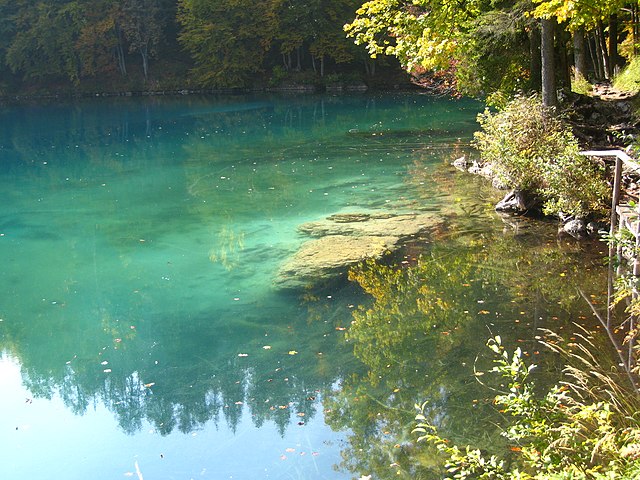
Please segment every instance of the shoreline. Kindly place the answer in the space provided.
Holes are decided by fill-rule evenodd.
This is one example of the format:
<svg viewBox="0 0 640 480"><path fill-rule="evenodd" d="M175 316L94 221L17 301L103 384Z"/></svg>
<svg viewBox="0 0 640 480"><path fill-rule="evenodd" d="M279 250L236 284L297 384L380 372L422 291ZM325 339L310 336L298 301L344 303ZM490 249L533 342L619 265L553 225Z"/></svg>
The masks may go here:
<svg viewBox="0 0 640 480"><path fill-rule="evenodd" d="M90 91L86 92L69 90L54 91L43 93L14 93L0 95L0 105L16 104L41 101L86 99L93 98L110 98L159 97L201 95L240 95L256 93L304 94L335 93L337 94L352 93L383 92L414 92L425 91L421 87L410 82L390 84L383 86L371 86L364 83L340 83L328 85L306 84L293 84L271 87L267 86L261 87L203 88L192 88L132 90L98 91Z"/></svg>

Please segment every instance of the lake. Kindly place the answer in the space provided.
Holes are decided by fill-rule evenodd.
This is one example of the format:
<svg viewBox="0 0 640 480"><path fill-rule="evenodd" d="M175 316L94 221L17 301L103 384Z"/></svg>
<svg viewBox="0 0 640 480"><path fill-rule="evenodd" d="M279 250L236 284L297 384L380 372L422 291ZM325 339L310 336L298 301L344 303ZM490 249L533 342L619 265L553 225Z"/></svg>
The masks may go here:
<svg viewBox="0 0 640 480"><path fill-rule="evenodd" d="M492 209L499 195L483 180L452 169L451 160L468 153L481 104L470 100L439 99L415 93L338 95L114 98L3 107L0 111L0 291L0 478L59 479L260 479L437 478L437 460L431 450L415 443L413 405L425 403L429 418L453 439L501 448L494 432L493 391L476 381L474 371L492 364L484 342L499 333L510 348L521 346L549 382L558 378L558 360L536 343L542 327L570 333L572 321L594 322L582 293L598 305L606 293L605 246L560 238L553 222L501 219ZM319 290L281 291L273 283L277 270L307 239L296 230L303 223L346 212L431 213L439 225L377 264L369 264Z"/></svg>

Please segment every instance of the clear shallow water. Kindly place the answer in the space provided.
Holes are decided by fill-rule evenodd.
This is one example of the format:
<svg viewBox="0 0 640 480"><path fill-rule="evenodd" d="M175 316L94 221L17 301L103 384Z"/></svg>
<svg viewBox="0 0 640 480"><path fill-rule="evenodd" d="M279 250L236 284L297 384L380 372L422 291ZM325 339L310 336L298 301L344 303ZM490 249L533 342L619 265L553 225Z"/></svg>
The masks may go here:
<svg viewBox="0 0 640 480"><path fill-rule="evenodd" d="M521 337L520 323L532 340L536 327L554 318L570 319L581 307L548 294L539 264L512 280L513 293L500 289L514 264L497 265L500 256L523 266L528 249L539 253L558 249L555 234L543 226L533 234L505 235L479 180L455 174L444 165L467 150L480 105L470 101L440 100L413 94L376 96L240 97L117 99L0 110L0 289L0 392L0 477L5 478L236 478L349 478L377 471L376 462L387 463L377 476L398 475L385 453L358 454L357 442L372 446L405 444L413 405L434 394L445 411L457 408L450 398L456 390L476 399L478 389L468 387L468 361L476 356L488 334L486 315L493 314L491 327ZM342 211L429 211L447 220L432 242L413 246L406 254L412 259L438 245L471 252L449 267L460 274L456 285L473 285L474 297L461 291L475 309L450 309L470 326L458 337L451 325L430 324L433 311L422 312L424 341L409 327L399 351L405 360L379 358L365 348L385 339L349 331L354 312L372 302L357 286L338 281L333 290L299 295L276 291L271 284L279 265L305 241L296 231L297 225ZM587 283L595 295L601 290L576 262L575 244L557 258L548 257L546 276ZM384 387L370 378L385 361L398 365ZM370 425L381 403L404 413ZM448 366L445 380L431 381L441 365ZM478 266L487 265L503 273L496 279ZM440 343L445 333L456 340L445 349ZM536 320L519 322L522 308ZM376 399L364 408L361 398ZM453 420L451 431L462 428Z"/></svg>

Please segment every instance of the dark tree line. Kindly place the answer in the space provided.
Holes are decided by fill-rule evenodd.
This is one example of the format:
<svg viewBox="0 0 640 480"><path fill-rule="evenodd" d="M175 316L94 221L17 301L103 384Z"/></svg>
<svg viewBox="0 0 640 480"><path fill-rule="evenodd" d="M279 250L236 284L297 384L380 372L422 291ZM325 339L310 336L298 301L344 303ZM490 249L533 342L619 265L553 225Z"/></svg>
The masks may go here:
<svg viewBox="0 0 640 480"><path fill-rule="evenodd" d="M266 0L262 2L243 0L39 0L0 0L0 91L14 85L45 84L65 84L70 85L123 83L134 78L147 85L151 80L161 85L169 74L175 74L183 86L218 87L248 86L257 76L306 71L318 76L345 70L373 71L365 51L344 36L343 25L352 19L360 2L356 0Z"/></svg>
<svg viewBox="0 0 640 480"><path fill-rule="evenodd" d="M498 91L511 92L525 88L542 89L546 103L554 104L556 87L572 82L571 68L577 78L610 79L624 62L620 52L635 55L638 43L638 0L595 0L588 4L562 0L532 2L528 0L472 0L462 3L449 0L371 0L265 0L259 3L246 0L38 0L0 0L0 92L33 84L74 86L94 85L108 89L134 84L143 88L200 87L245 87L304 73L315 78L347 71L373 76L378 59L394 55L410 73L420 76L439 70L454 71L459 89L466 94L485 95ZM356 46L345 32L367 48Z"/></svg>

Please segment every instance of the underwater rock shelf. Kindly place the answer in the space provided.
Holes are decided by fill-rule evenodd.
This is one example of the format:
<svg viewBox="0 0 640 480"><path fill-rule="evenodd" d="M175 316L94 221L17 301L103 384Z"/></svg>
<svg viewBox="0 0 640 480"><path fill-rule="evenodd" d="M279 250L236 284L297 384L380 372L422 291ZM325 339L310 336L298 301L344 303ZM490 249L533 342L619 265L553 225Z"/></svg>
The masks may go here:
<svg viewBox="0 0 640 480"><path fill-rule="evenodd" d="M354 213L332 215L321 221L302 224L297 230L313 238L305 242L296 253L281 266L274 282L276 287L282 289L301 289L317 286L344 276L349 267L370 258L379 259L386 253L397 250L408 240L436 226L439 222L438 218L432 214Z"/></svg>

